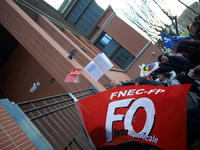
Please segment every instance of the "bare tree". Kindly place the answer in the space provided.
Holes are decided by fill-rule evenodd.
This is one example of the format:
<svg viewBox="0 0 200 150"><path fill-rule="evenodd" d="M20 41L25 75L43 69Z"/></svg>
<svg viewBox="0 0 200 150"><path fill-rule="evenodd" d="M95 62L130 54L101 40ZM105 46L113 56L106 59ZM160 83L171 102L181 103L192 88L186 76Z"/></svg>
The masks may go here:
<svg viewBox="0 0 200 150"><path fill-rule="evenodd" d="M177 16L172 16L169 10L166 10L162 8L156 0L153 0L154 2L162 11L171 21L172 24L176 31L177 32L173 35L179 35L177 36L181 35L179 33L177 21Z"/></svg>
<svg viewBox="0 0 200 150"><path fill-rule="evenodd" d="M164 23L156 14L155 10L149 7L148 3L147 5L147 0L141 0L139 1L133 0L131 1L125 1L127 7L124 9L122 9L122 13L130 22L134 24L148 36L150 40L154 43L159 47L164 50L166 49L162 40L158 33L161 33L171 35L179 35L179 33L177 21L177 16L174 16L170 13L169 9L165 9L159 4L161 4L159 0L154 0L152 1L161 11L164 15L166 15L171 22L171 25ZM174 29L176 30L172 30L172 28ZM164 2L163 0L161 1Z"/></svg>

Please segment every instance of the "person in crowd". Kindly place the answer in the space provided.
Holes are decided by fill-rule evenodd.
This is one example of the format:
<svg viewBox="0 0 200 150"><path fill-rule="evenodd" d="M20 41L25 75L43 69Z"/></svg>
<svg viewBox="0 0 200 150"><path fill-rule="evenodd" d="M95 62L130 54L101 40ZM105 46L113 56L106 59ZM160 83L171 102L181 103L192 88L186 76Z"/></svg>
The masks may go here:
<svg viewBox="0 0 200 150"><path fill-rule="evenodd" d="M186 76L190 69L194 68L195 67L189 60L184 57L176 55L169 56L165 55L161 54L163 55L159 55L158 57L158 61L161 65L166 67L172 71L172 70L176 72L176 74L183 74L181 75Z"/></svg>
<svg viewBox="0 0 200 150"><path fill-rule="evenodd" d="M163 55L159 55L158 57L158 61L160 64L160 66L166 67L170 70L168 71L175 71L175 72L177 76L176 78L182 83L180 84L192 83L194 82L193 79L189 78L188 76L188 72L196 66L194 65L186 58L182 56L175 55L169 56ZM193 85L192 88L194 91L195 89L195 88L193 89Z"/></svg>
<svg viewBox="0 0 200 150"><path fill-rule="evenodd" d="M200 14L196 15L198 16L195 16L194 20L196 21L200 20Z"/></svg>
<svg viewBox="0 0 200 150"><path fill-rule="evenodd" d="M185 57L193 64L196 65L194 66L200 65L200 41L198 40L180 40L177 45L176 47L176 51L179 53L180 53Z"/></svg>
<svg viewBox="0 0 200 150"><path fill-rule="evenodd" d="M173 71L169 71L169 69L165 67L161 67L156 70L157 76L158 78L155 80L161 83L165 86L170 86L174 85L181 84L176 78L176 73Z"/></svg>
<svg viewBox="0 0 200 150"><path fill-rule="evenodd" d="M111 85L114 87L126 86L131 85L135 85L135 84L132 80L130 81L124 81L126 82L120 81L122 82L116 81L115 80L111 82Z"/></svg>
<svg viewBox="0 0 200 150"><path fill-rule="evenodd" d="M177 52L182 54L185 57L192 63L194 67L192 68L191 69L195 75L200 75L200 41L198 40L183 40L179 41L176 48ZM193 80L192 85L192 90L198 94L199 97L200 95L200 90L197 88L200 86L198 82L199 81Z"/></svg>
<svg viewBox="0 0 200 150"><path fill-rule="evenodd" d="M163 85L168 86L177 85L181 84L176 78L176 73L173 71L169 71L168 68L165 67L161 67L156 70L159 82L161 82ZM187 109L191 109L196 108L198 107L198 103L197 94L195 92L191 91L189 91L188 94L187 105Z"/></svg>
<svg viewBox="0 0 200 150"><path fill-rule="evenodd" d="M200 75L199 73L200 71L200 65L197 66L193 69L194 73Z"/></svg>
<svg viewBox="0 0 200 150"><path fill-rule="evenodd" d="M162 85L162 84L154 80L150 80L145 77L141 77L140 76L136 77L134 81L136 85L149 85L153 86Z"/></svg>
<svg viewBox="0 0 200 150"><path fill-rule="evenodd" d="M191 23L191 24L187 26L187 28L190 32L190 35L193 36L194 39L196 39L200 40L200 21L197 20Z"/></svg>
<svg viewBox="0 0 200 150"><path fill-rule="evenodd" d="M149 78L143 77L137 76L139 77L135 78L134 82L132 81L121 82L117 81L112 81L111 85L113 85L115 87L125 86L132 85L142 85L146 84L154 86L158 85L162 85L162 84L156 81L148 79Z"/></svg>
<svg viewBox="0 0 200 150"><path fill-rule="evenodd" d="M199 101L197 98L197 94L191 91L188 92L187 103L187 148L190 149L200 148L200 128L199 130L200 124L200 109L198 106ZM174 71L169 72L169 70L168 69L164 67L161 67L156 70L156 71L158 75L158 78L161 83L166 86L169 86L181 84L176 78L176 75Z"/></svg>

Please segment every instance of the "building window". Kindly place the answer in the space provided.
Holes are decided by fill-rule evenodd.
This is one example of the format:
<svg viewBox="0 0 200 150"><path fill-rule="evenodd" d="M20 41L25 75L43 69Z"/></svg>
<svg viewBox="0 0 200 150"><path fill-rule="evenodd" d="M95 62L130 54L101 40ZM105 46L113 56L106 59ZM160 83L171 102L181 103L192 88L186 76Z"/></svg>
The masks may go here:
<svg viewBox="0 0 200 150"><path fill-rule="evenodd" d="M132 62L135 58L132 54L128 52L125 48L121 47L116 51L116 52L110 59L114 61L112 62L115 62L121 69L125 70Z"/></svg>
<svg viewBox="0 0 200 150"><path fill-rule="evenodd" d="M97 42L96 41L96 45L99 45L97 47L101 50L103 50L105 47L112 39L108 34L104 34L102 38Z"/></svg>
<svg viewBox="0 0 200 150"><path fill-rule="evenodd" d="M72 0L63 0L63 2L60 6L58 10L58 12L59 10L62 14L70 4L71 2L72 4ZM56 2L57 2L58 1L56 1ZM54 1L55 1L55 0L54 0Z"/></svg>
<svg viewBox="0 0 200 150"><path fill-rule="evenodd" d="M65 18L66 22L67 21L79 29L84 33L87 34L90 30L95 24L101 15L103 14L104 10L93 0L78 0L75 4L74 6L70 11Z"/></svg>
<svg viewBox="0 0 200 150"><path fill-rule="evenodd" d="M132 63L135 58L134 56L119 44L106 33L105 32L95 44L95 46L101 50L101 51L105 53L105 55L118 65L120 68L124 70Z"/></svg>

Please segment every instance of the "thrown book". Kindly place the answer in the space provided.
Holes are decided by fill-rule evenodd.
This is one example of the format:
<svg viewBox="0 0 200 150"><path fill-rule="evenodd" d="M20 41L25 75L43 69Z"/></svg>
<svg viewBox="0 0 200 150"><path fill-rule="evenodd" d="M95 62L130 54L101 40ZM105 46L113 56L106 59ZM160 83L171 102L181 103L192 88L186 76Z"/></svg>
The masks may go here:
<svg viewBox="0 0 200 150"><path fill-rule="evenodd" d="M96 81L108 71L113 67L113 65L104 53L100 53L102 54L99 54L84 68L95 81Z"/></svg>

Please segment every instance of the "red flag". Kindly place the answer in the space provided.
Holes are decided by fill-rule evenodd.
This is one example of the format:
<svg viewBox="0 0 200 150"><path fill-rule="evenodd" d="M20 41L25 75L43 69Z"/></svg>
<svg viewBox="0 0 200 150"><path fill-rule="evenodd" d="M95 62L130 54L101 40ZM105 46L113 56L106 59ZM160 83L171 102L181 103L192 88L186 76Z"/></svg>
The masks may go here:
<svg viewBox="0 0 200 150"><path fill-rule="evenodd" d="M70 74L81 74L82 73L82 69L72 68Z"/></svg>
<svg viewBox="0 0 200 150"><path fill-rule="evenodd" d="M186 114L187 96L190 85L185 84L183 85L174 85L169 87L144 85L139 86L137 85L120 87L108 90L78 101L76 103L77 108L84 126L90 138L96 147L114 146L131 140L153 145L166 150L173 150L171 149L181 150L186 149Z"/></svg>
<svg viewBox="0 0 200 150"><path fill-rule="evenodd" d="M82 72L82 69L72 68L70 74L68 74L64 81L67 82L79 83L80 79L79 81L79 76Z"/></svg>
<svg viewBox="0 0 200 150"><path fill-rule="evenodd" d="M173 55L184 56L180 53L176 53L172 52L172 53L169 54L171 55Z"/></svg>
<svg viewBox="0 0 200 150"><path fill-rule="evenodd" d="M65 82L69 82L78 83L79 81L78 75L74 74L68 74L66 78L65 77Z"/></svg>

